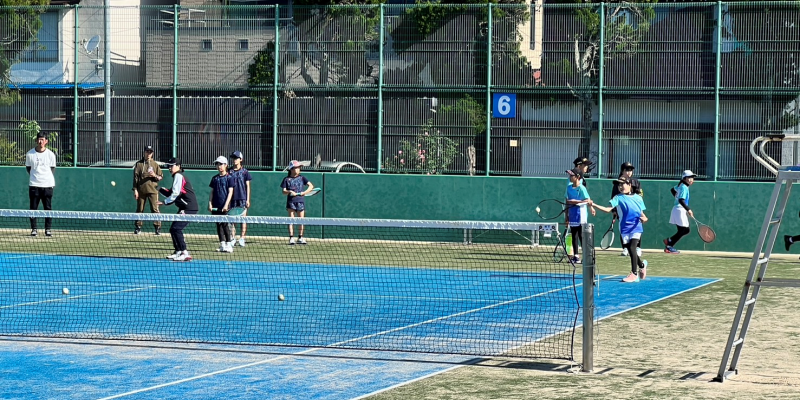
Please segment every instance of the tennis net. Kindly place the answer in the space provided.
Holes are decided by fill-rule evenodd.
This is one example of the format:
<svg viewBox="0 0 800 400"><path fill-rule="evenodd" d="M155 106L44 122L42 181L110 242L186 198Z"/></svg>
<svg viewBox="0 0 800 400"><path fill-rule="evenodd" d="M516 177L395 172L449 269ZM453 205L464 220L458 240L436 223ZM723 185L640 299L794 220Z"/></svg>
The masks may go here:
<svg viewBox="0 0 800 400"><path fill-rule="evenodd" d="M343 348L564 359L573 359L573 338L580 311L574 265L553 260L554 247L560 246L557 223L533 223L257 217L10 210L0 210L0 335ZM247 223L247 241L227 252L216 236L218 224L236 223L237 237L243 221ZM184 231L191 262L176 262L165 257L175 253L169 227L176 222L189 222ZM289 245L288 224L303 222L305 244ZM41 221L45 217L52 218L52 236L45 236ZM38 236L31 236L31 217L40 218ZM163 234L154 235L154 222L163 222ZM134 221L143 220L141 234L134 234ZM300 227L295 225L295 241Z"/></svg>

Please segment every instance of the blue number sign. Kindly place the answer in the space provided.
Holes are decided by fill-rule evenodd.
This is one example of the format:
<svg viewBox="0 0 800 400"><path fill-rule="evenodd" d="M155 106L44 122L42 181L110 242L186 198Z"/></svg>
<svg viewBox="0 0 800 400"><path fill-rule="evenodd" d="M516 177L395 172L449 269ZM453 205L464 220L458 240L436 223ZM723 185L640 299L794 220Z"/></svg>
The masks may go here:
<svg viewBox="0 0 800 400"><path fill-rule="evenodd" d="M516 110L516 94L495 93L493 96L493 118L515 118Z"/></svg>

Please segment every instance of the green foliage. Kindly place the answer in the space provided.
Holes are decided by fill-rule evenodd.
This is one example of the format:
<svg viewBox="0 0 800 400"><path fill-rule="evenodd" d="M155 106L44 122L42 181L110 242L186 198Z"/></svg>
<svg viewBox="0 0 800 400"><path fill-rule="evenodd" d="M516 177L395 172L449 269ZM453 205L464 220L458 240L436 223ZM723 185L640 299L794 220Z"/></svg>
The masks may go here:
<svg viewBox="0 0 800 400"><path fill-rule="evenodd" d="M24 153L17 145L17 143L12 141L4 135L0 135L0 163L5 164L17 165L21 163L24 159Z"/></svg>
<svg viewBox="0 0 800 400"><path fill-rule="evenodd" d="M480 103L468 94L465 94L464 98L458 100L454 106L442 106L441 108L443 112L462 112L466 114L474 130L474 134L481 134L486 132L487 126L487 117L485 107Z"/></svg>
<svg viewBox="0 0 800 400"><path fill-rule="evenodd" d="M272 91L267 92L256 89L267 87L271 88L274 84L275 68L275 45L274 41L270 41L261 49L257 53L254 57L253 61L248 67L248 85L251 89L250 94L251 98L264 104L271 104L272 97Z"/></svg>
<svg viewBox="0 0 800 400"><path fill-rule="evenodd" d="M42 24L39 15L47 10L45 6L49 5L49 0L0 0L0 27L2 27L2 34L0 34L0 105L8 105L12 104L20 99L18 91L9 89L10 77L10 70L19 55L28 48L35 37Z"/></svg>
<svg viewBox="0 0 800 400"><path fill-rule="evenodd" d="M398 152L386 158L382 168L388 172L411 173L424 173L428 175L441 175L452 163L459 153L457 149L458 144L453 140L443 135L439 129L434 125L433 120L429 119L425 125L421 126L418 135L412 140L401 140Z"/></svg>
<svg viewBox="0 0 800 400"><path fill-rule="evenodd" d="M529 15L528 8L524 0L416 0L416 6L408 8L406 12L414 22L417 33L423 36L428 36L442 26L448 21L458 15L466 12L470 9L466 6L472 4L478 5L495 4L518 4L523 6L520 7L493 8L492 16L496 19L512 16L519 22ZM488 21L488 15L485 8L480 8L479 11L482 15L481 21Z"/></svg>
<svg viewBox="0 0 800 400"><path fill-rule="evenodd" d="M22 131L26 138L30 139L30 141L35 142L37 138L37 136L40 132L41 128L37 121L28 119L22 118L18 128ZM48 148L52 151L57 155L59 150L52 145L56 142L58 136L58 132L49 132L48 135L48 142L49 140Z"/></svg>

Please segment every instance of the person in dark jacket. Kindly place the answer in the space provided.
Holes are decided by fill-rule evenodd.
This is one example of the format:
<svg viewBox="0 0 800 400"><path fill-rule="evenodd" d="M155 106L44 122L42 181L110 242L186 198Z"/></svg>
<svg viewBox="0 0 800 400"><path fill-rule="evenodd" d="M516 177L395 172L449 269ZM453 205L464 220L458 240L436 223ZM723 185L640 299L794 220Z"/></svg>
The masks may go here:
<svg viewBox="0 0 800 400"><path fill-rule="evenodd" d="M197 214L199 210L198 202L191 184L184 176L179 158L172 158L165 163L165 167L168 168L173 177L173 184L171 189L164 188L160 188L159 192L168 198L158 204L166 205L176 205L178 209L178 214ZM190 223L187 221L176 221L171 223L170 233L175 251L175 253L166 258L176 261L191 261L192 258L188 251L183 232L183 229Z"/></svg>
<svg viewBox="0 0 800 400"><path fill-rule="evenodd" d="M158 162L154 160L154 152L153 147L148 145L144 147L142 158L134 165L133 176L133 194L137 204L136 209L136 213L142 213L147 202L149 201L151 213L159 213L158 202L158 183L164 178ZM135 222L135 227L134 234L141 234L142 221L140 220ZM160 235L161 231L161 221L154 221L155 235Z"/></svg>

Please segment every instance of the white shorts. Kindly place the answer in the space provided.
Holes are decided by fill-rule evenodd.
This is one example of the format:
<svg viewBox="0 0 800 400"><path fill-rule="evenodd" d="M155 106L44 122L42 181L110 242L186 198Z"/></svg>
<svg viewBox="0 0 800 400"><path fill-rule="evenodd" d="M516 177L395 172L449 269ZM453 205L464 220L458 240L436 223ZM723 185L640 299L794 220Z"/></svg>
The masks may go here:
<svg viewBox="0 0 800 400"><path fill-rule="evenodd" d="M641 232L636 232L638 233L626 234L621 234L621 238L623 245L629 243L631 240L636 239L640 239L642 234Z"/></svg>
<svg viewBox="0 0 800 400"><path fill-rule="evenodd" d="M689 227L688 215L685 209L681 205L677 205L672 209L669 223L672 224L683 227Z"/></svg>

